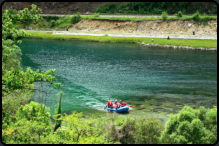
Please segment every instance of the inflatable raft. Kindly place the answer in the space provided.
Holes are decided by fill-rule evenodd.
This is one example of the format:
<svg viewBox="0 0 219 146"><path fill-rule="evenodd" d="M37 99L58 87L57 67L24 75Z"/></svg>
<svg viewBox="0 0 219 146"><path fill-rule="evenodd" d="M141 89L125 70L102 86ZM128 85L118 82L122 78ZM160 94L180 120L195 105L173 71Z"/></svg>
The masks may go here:
<svg viewBox="0 0 219 146"><path fill-rule="evenodd" d="M121 107L116 109L117 108L113 108L107 107L106 109L110 111L122 112L130 110L129 109L129 107L127 106L123 106L125 107Z"/></svg>

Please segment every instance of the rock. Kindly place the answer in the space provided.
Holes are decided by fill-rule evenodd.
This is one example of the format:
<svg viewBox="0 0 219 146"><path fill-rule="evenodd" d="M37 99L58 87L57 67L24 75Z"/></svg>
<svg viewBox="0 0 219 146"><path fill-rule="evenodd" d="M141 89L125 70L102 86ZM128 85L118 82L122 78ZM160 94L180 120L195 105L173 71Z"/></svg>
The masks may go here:
<svg viewBox="0 0 219 146"><path fill-rule="evenodd" d="M188 23L189 28L193 25L189 23L189 25Z"/></svg>
<svg viewBox="0 0 219 146"><path fill-rule="evenodd" d="M85 13L87 14L91 13L89 12L89 11Z"/></svg>
<svg viewBox="0 0 219 146"><path fill-rule="evenodd" d="M143 43L142 41L141 45L145 45L144 41Z"/></svg>
<svg viewBox="0 0 219 146"><path fill-rule="evenodd" d="M146 44L146 46L150 46L150 44Z"/></svg>
<svg viewBox="0 0 219 146"><path fill-rule="evenodd" d="M173 46L174 49L179 48L177 46Z"/></svg>
<svg viewBox="0 0 219 146"><path fill-rule="evenodd" d="M213 51L217 51L217 49L215 48L210 48L207 50Z"/></svg>
<svg viewBox="0 0 219 146"><path fill-rule="evenodd" d="M152 39L151 41L153 42L155 40Z"/></svg>

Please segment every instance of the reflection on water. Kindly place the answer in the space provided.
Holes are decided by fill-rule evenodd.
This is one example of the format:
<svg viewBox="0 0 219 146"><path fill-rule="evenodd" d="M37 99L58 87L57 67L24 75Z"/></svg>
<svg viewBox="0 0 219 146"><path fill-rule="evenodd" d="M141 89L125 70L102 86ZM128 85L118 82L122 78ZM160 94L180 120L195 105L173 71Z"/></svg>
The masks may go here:
<svg viewBox="0 0 219 146"><path fill-rule="evenodd" d="M157 48L147 48L136 45L126 44L114 44L89 42L69 41L39 40L24 39L20 46L22 51L22 66L25 70L29 66L34 70L39 69L45 71L49 69L56 69L55 75L59 82L61 82L65 90L62 103L62 112L71 113L72 111L83 112L86 117L92 114L99 116L105 116L115 113L110 113L103 109L109 97L113 101L120 99L133 106L132 110L127 114L119 114L119 116L124 116L131 115L136 116L155 117L165 122L170 113L177 113L183 106L188 105L196 108L203 106L210 108L217 104L217 52L208 51L175 49ZM57 91L53 89L46 102L47 106L51 106L52 115L58 99L56 96ZM50 85L45 85L45 90L51 90ZM38 101L37 94L33 100Z"/></svg>

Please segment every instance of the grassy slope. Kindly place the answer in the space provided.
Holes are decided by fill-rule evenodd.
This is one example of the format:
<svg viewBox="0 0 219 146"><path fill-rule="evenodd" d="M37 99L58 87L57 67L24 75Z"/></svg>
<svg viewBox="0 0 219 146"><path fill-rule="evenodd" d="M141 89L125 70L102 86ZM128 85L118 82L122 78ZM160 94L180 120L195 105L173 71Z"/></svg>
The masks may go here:
<svg viewBox="0 0 219 146"><path fill-rule="evenodd" d="M69 35L54 35L50 32L45 33L41 32L30 32L30 38L48 39L65 40L77 40L88 41L103 42L110 43L108 42L121 43L133 43L140 44L141 42L150 43L152 38L145 38L127 37L111 37L105 36L101 37L95 36L87 36ZM154 41L153 44L168 45L183 46L187 46L197 48L197 47L212 48L217 48L217 40L201 40L183 39L170 39L170 40L158 38L153 38Z"/></svg>

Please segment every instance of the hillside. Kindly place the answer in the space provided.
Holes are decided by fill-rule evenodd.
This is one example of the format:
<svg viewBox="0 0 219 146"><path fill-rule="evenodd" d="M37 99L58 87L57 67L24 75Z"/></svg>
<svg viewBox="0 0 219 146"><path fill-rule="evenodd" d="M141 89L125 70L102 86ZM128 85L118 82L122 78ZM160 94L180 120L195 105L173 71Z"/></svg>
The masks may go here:
<svg viewBox="0 0 219 146"><path fill-rule="evenodd" d="M8 9L14 9L19 10L25 8L31 8L31 4L35 4L38 8L42 9L42 14L70 14L74 13L78 11L82 14L86 14L88 12L96 13L113 14L161 14L163 10L168 12L168 14L173 14L179 11L182 11L184 15L185 14L192 14L196 12L197 10L202 14L217 14L217 7L216 3L212 2L6 2L6 4L3 4L2 7L3 10Z"/></svg>

